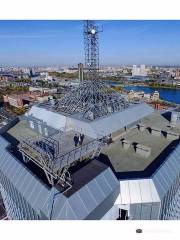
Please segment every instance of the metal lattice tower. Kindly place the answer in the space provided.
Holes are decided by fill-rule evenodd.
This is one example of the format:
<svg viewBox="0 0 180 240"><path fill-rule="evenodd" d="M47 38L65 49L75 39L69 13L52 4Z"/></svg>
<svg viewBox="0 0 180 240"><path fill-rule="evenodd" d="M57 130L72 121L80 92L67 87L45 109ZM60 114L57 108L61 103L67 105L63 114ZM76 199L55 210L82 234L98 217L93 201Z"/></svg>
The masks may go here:
<svg viewBox="0 0 180 240"><path fill-rule="evenodd" d="M97 81L98 79L99 61L99 50L98 33L100 32L98 28L94 23L94 21L92 21L87 20L84 24L84 38L85 56L85 67L87 71L87 80Z"/></svg>
<svg viewBox="0 0 180 240"><path fill-rule="evenodd" d="M54 104L53 109L59 112L64 113L70 115L76 115L76 117L83 119L92 120L109 115L113 113L121 111L129 105L125 100L120 94L109 87L102 81L99 78L98 69L99 71L99 46L98 35L100 31L98 27L94 23L94 21L85 21L84 28L84 35L85 57L85 68L86 72L85 76L85 80L81 82L78 88L72 90Z"/></svg>

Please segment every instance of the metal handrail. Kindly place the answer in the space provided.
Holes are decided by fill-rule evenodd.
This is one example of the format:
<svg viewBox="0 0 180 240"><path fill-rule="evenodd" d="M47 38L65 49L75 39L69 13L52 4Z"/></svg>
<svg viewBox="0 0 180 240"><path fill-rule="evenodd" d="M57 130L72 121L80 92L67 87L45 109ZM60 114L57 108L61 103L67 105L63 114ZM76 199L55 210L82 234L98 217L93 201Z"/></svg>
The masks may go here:
<svg viewBox="0 0 180 240"><path fill-rule="evenodd" d="M93 146L95 145L91 143L99 142L97 140L93 140L91 141L90 142L85 144L85 145L78 147L75 149L71 150L71 151L60 156L60 158L56 159L56 162L55 160L54 165L59 164L57 163L62 163L63 161L63 157L64 159L67 154L68 156L67 164L69 162L69 158L73 152L75 157L75 152L76 154L77 150L81 150L80 151L82 155L82 151L84 148L86 152L91 148L93 147L89 147L90 145ZM61 161L58 161L59 160Z"/></svg>
<svg viewBox="0 0 180 240"><path fill-rule="evenodd" d="M65 166L71 163L76 157L76 153L80 152L80 158L83 154L83 152L86 153L91 150L91 149L97 145L97 147L99 146L98 141L99 140L93 140L83 145L71 150L72 151L62 154L64 155L59 155L59 156L53 159L52 158L48 153L44 153L42 149L40 147L33 145L35 144L27 141L23 141L21 144L21 148L26 147L31 150L36 152L36 156L37 154L41 155L38 157L43 157L49 166L51 166L51 169L54 169L55 167L59 167L60 169ZM27 154L30 155L31 155L31 153ZM32 155L31 157L33 157Z"/></svg>

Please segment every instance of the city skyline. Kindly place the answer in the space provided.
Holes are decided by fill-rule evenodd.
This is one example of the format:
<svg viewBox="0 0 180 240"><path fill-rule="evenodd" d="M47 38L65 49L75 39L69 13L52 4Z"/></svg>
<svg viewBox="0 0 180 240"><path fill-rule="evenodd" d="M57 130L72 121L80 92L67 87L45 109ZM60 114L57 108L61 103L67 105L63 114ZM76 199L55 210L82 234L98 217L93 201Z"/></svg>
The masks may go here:
<svg viewBox="0 0 180 240"><path fill-rule="evenodd" d="M82 28L83 28L83 22L75 20L47 20L39 20L37 21L33 20L23 21L25 20L7 21L0 21L0 66L36 66L59 65L77 65L78 62L84 62L83 56L84 56ZM180 38L180 21L164 20L165 21L143 20L111 20L104 20L96 22L98 24L103 26L103 31L100 35L100 66L111 65L111 66L124 65L143 64L150 65L168 65L170 66L179 65L180 61L180 46L179 42Z"/></svg>

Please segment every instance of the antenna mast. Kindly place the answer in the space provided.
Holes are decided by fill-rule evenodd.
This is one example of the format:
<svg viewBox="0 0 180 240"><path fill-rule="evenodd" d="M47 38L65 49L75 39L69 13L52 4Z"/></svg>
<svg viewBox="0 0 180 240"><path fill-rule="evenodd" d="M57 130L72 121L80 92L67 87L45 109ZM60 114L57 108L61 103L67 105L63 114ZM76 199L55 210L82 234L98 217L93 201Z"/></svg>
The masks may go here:
<svg viewBox="0 0 180 240"><path fill-rule="evenodd" d="M99 77L99 32L103 32L94 23L94 21L88 20L84 22L84 28L83 32L84 36L85 63L85 76L84 81L81 81L78 87L70 91L61 99L57 101L53 107L54 110L63 113L76 116L76 118L82 119L86 119L92 121L98 118L107 116L116 112L118 112L127 107L128 105L124 98L118 93L105 84Z"/></svg>
<svg viewBox="0 0 180 240"><path fill-rule="evenodd" d="M97 81L99 77L98 75L99 65L99 40L98 42L99 35L98 37L100 30L99 32L99 28L94 24L94 21L93 21L88 20L84 22L84 39L85 57L85 67L87 71L87 75L86 79L89 80L93 81Z"/></svg>

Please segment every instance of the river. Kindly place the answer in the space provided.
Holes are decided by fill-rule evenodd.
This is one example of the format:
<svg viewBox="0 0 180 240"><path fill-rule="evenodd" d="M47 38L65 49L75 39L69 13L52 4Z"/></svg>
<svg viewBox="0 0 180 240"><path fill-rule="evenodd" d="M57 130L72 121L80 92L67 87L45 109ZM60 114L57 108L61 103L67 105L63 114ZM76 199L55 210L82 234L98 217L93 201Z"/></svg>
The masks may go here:
<svg viewBox="0 0 180 240"><path fill-rule="evenodd" d="M151 93L155 91L156 90L158 91L160 95L160 99L167 101L172 102L179 104L180 104L180 89L172 89L156 88L152 88L144 86L126 86L122 88L126 90L130 91L128 90L140 91L144 91L146 93Z"/></svg>

